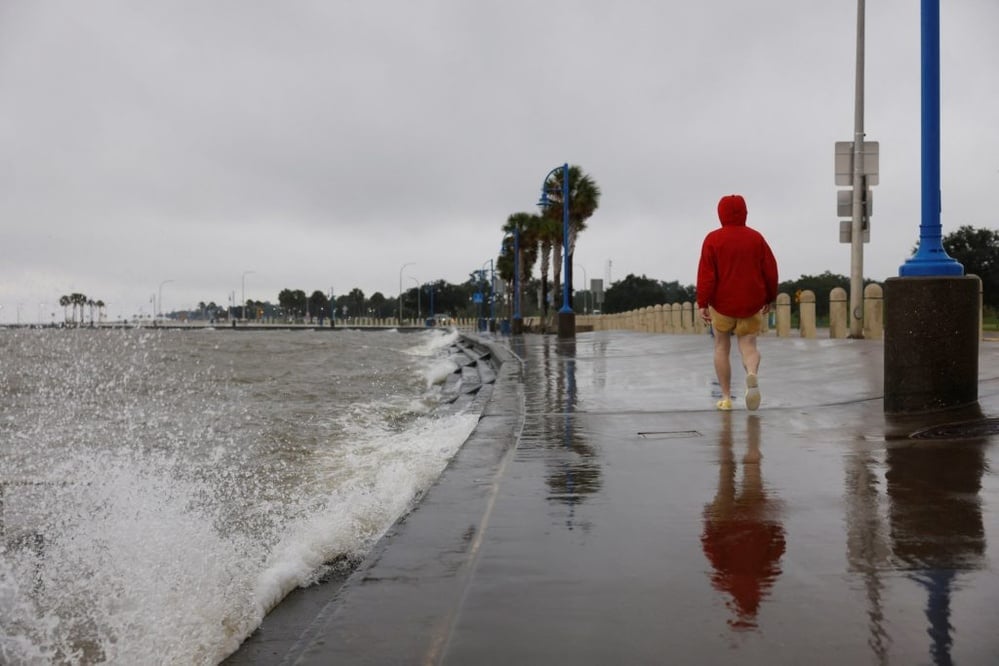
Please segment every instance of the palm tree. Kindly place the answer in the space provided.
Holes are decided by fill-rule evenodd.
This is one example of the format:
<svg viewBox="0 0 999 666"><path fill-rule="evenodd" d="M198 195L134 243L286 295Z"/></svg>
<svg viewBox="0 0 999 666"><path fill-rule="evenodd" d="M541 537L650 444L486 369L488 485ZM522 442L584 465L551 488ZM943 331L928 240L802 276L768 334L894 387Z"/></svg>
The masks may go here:
<svg viewBox="0 0 999 666"><path fill-rule="evenodd" d="M547 330L549 311L549 293L554 294L558 293L559 274L558 269L560 265L559 258L561 247L562 228L560 223L554 220L549 216L543 215L539 217L536 229L536 239L540 248L541 298L541 302L543 329ZM549 292L548 277L549 271L552 265L552 256L555 260L556 273L553 278L552 288Z"/></svg>
<svg viewBox="0 0 999 666"><path fill-rule="evenodd" d="M516 302L522 304L522 290L526 280L526 276L531 274L534 264L537 260L539 236L544 219L539 215L521 212L509 216L503 231L510 234L517 233L519 237L518 243L519 251L516 261L519 275L515 276L518 290L514 297Z"/></svg>
<svg viewBox="0 0 999 666"><path fill-rule="evenodd" d="M87 297L83 294L78 292L74 292L69 296L71 304L73 305L73 322L76 326L77 318L77 309L79 309L79 320L82 325L84 318L84 312L83 308L87 301Z"/></svg>
<svg viewBox="0 0 999 666"><path fill-rule="evenodd" d="M569 165L569 229L568 248L569 264L565 282L569 295L573 293L572 268L576 236L586 228L586 220L591 217L599 206L601 192L594 180L577 165ZM562 204L562 186L564 171L560 169L552 173L546 187L551 205L545 210L545 216L561 223L563 213ZM558 269L556 269L556 282L558 278Z"/></svg>
<svg viewBox="0 0 999 666"><path fill-rule="evenodd" d="M103 323L104 315L104 309L106 306L105 302L99 299L95 301L95 304L98 309L98 321Z"/></svg>
<svg viewBox="0 0 999 666"><path fill-rule="evenodd" d="M59 305L63 307L64 311L64 325L67 321L67 314L66 309L71 303L70 297L66 295L59 296Z"/></svg>

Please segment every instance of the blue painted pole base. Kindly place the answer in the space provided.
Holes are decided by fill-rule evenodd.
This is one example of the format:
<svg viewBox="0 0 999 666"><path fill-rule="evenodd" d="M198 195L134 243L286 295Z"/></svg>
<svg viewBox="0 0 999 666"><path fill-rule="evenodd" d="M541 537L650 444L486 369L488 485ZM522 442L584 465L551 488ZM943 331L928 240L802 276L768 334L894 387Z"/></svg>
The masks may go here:
<svg viewBox="0 0 999 666"><path fill-rule="evenodd" d="M923 251L922 244L914 256L909 259L899 268L899 277L964 276L964 266L950 257L942 247Z"/></svg>

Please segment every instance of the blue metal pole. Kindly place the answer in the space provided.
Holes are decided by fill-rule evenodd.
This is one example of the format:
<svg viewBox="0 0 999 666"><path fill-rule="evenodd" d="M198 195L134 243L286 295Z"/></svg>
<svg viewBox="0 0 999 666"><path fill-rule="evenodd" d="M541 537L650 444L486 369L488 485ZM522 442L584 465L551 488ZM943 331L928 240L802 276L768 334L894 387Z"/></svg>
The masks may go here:
<svg viewBox="0 0 999 666"><path fill-rule="evenodd" d="M490 267L490 322L492 326L495 321L495 276L493 259L489 259Z"/></svg>
<svg viewBox="0 0 999 666"><path fill-rule="evenodd" d="M563 223L563 273L564 277L562 286L563 290L563 305L559 313L572 313L568 291L569 273L570 268L569 261L569 170L567 162L563 166L562 201Z"/></svg>
<svg viewBox="0 0 999 666"><path fill-rule="evenodd" d="M940 69L939 0L921 0L921 68L922 72L921 123L922 206L919 244L915 255L906 261L899 269L900 276L933 276L964 275L964 267L948 255L942 245L940 155Z"/></svg>

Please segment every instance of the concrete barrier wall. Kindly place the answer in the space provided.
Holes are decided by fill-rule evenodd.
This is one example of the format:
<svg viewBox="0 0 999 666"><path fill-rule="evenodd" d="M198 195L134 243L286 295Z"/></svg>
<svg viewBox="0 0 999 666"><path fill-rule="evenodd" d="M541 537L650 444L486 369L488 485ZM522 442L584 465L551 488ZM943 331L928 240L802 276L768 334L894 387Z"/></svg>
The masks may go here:
<svg viewBox="0 0 999 666"><path fill-rule="evenodd" d="M709 328L704 324L694 303L685 302L649 306L622 313L576 316L577 330L632 330L638 332L670 334L706 334ZM772 307L773 329L770 328L770 315L764 317L761 335L775 335L779 337L791 337L792 308L796 308L798 315L797 336L814 339L818 334L816 315L816 294L809 290L798 293L796 299L785 293L778 294L776 304ZM882 339L884 330L882 287L872 283L864 289L864 337L868 339ZM843 288L835 288L828 295L830 306L829 337L844 338L848 335L847 293ZM537 330L537 318L524 318L525 330Z"/></svg>

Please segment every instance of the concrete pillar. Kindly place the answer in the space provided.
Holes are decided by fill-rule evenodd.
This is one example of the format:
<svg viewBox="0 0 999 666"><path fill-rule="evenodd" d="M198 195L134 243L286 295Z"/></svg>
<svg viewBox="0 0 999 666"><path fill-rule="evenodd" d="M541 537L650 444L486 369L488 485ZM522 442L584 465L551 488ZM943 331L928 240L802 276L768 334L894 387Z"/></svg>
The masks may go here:
<svg viewBox="0 0 999 666"><path fill-rule="evenodd" d="M976 276L934 277L889 278L884 285L884 411L888 414L916 414L978 405L979 307L980 280Z"/></svg>
<svg viewBox="0 0 999 666"><path fill-rule="evenodd" d="M653 316L653 332L658 333L664 333L663 324L663 316L662 318L663 308L662 304L658 304L654 307Z"/></svg>
<svg viewBox="0 0 999 666"><path fill-rule="evenodd" d="M865 287L863 296L864 298L864 312L863 333L864 339L881 339L884 333L883 290L881 286L875 283L871 283Z"/></svg>
<svg viewBox="0 0 999 666"><path fill-rule="evenodd" d="M983 308L984 304L983 297L983 286L981 281L979 278L978 318L979 339L980 341L984 339L984 315Z"/></svg>
<svg viewBox="0 0 999 666"><path fill-rule="evenodd" d="M694 331L693 316L693 304L689 302L685 302L681 304L681 320L682 332L686 334L692 334Z"/></svg>
<svg viewBox="0 0 999 666"><path fill-rule="evenodd" d="M682 307L680 303L673 303L671 306L671 332L675 334L682 333Z"/></svg>
<svg viewBox="0 0 999 666"><path fill-rule="evenodd" d="M816 315L815 294L810 290L803 290L800 295L799 310L799 325L801 338L816 338Z"/></svg>
<svg viewBox="0 0 999 666"><path fill-rule="evenodd" d="M790 296L785 293L781 293L777 295L776 304L776 333L778 337L790 337L790 332L791 315Z"/></svg>
<svg viewBox="0 0 999 666"><path fill-rule="evenodd" d="M829 302L830 300L829 321L829 337L835 339L846 338L848 330L848 296L846 290L840 287L836 287L830 291Z"/></svg>

